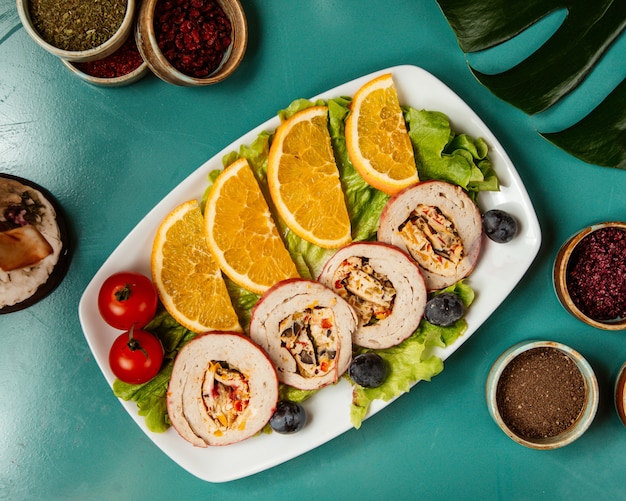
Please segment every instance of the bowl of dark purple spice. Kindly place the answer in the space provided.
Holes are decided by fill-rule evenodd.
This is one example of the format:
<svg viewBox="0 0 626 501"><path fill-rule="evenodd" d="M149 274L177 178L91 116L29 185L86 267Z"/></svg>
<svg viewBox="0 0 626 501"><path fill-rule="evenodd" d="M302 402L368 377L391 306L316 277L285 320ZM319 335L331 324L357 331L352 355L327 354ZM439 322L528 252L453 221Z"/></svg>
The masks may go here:
<svg viewBox="0 0 626 501"><path fill-rule="evenodd" d="M566 241L557 253L553 272L555 292L563 307L576 318L596 328L607 330L626 330L626 223L613 221L600 223L584 228Z"/></svg>
<svg viewBox="0 0 626 501"><path fill-rule="evenodd" d="M599 398L598 384L593 369L580 353L565 345L552 341L527 341L513 346L507 350L496 360L489 373L486 386L486 399L491 416L506 435L519 444L532 449L551 450L566 446L581 437L591 424L596 414Z"/></svg>
<svg viewBox="0 0 626 501"><path fill-rule="evenodd" d="M133 32L135 17L135 0L17 0L18 13L24 29L37 44L50 53L64 60L78 62L85 62L104 58L118 50Z"/></svg>
<svg viewBox="0 0 626 501"><path fill-rule="evenodd" d="M65 60L61 60L66 67L76 76L88 83L98 86L111 87L116 87L128 85L137 81L144 77L150 70L139 52L134 35L128 37L122 46L112 54L101 59L85 62L72 62Z"/></svg>
<svg viewBox="0 0 626 501"><path fill-rule="evenodd" d="M242 60L247 46L248 33L247 22L244 11L238 0L144 0L141 6L137 23L137 41L140 52L154 74L164 81L173 84L183 86L203 86L215 84L222 81L233 73Z"/></svg>

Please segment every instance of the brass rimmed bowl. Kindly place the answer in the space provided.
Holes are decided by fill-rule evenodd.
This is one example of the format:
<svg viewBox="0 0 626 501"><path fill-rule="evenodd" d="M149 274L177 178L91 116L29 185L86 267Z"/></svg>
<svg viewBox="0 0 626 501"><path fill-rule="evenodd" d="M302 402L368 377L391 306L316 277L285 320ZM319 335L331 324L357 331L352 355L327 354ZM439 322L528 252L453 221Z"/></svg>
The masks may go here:
<svg viewBox="0 0 626 501"><path fill-rule="evenodd" d="M597 379L592 368L582 355L570 347L558 342L543 340L521 342L504 351L495 361L488 375L486 385L486 401L490 415L495 422L508 437L515 442L526 447L539 450L550 450L563 447L573 442L582 436L589 427L595 417L599 402L599 389ZM505 370L518 356L536 348L547 348L554 349L571 360L580 373L584 382L584 401L580 412L574 422L563 431L553 436L537 438L523 436L511 427L501 412L498 400L498 392L500 380Z"/></svg>
<svg viewBox="0 0 626 501"><path fill-rule="evenodd" d="M231 24L231 44L225 53L219 66L209 75L201 78L190 76L180 71L165 57L158 44L154 20L156 4L161 0L144 0L141 5L136 26L138 47L144 59L154 74L162 80L169 83L182 86L204 86L219 83L232 74L242 61L246 50L248 37L247 22L243 8L238 0L217 0Z"/></svg>
<svg viewBox="0 0 626 501"><path fill-rule="evenodd" d="M17 0L17 10L22 24L25 30L29 35L37 44L50 53L64 60L78 62L87 62L103 58L113 53L119 49L129 36L134 32L135 10L136 5L135 0L127 0L126 11L122 23L114 35L99 46L90 49L79 51L64 50L57 47L45 40L35 27L32 21L29 9L29 0Z"/></svg>
<svg viewBox="0 0 626 501"><path fill-rule="evenodd" d="M599 230L609 228L617 228L626 231L626 222L613 221L611 222L604 222L586 227L578 232L567 240L561 247L556 256L553 269L553 279L555 292L564 309L576 318L589 325L604 330L622 330L626 329L626 318L619 317L614 319L604 320L593 318L584 312L576 303L570 292L570 284L568 279L570 268L578 246L586 237Z"/></svg>

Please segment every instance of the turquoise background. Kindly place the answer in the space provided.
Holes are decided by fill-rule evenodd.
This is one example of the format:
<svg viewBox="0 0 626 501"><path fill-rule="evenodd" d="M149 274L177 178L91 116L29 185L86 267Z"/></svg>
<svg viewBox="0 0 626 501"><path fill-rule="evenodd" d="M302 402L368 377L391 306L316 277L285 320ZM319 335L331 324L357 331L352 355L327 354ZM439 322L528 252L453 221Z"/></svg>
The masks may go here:
<svg viewBox="0 0 626 501"><path fill-rule="evenodd" d="M534 127L543 126L542 117L531 118L493 96L473 78L454 35L434 0L389 1L337 0L242 0L249 22L249 46L243 63L229 79L212 87L193 89L171 86L150 75L132 86L115 89L96 88L79 80L29 38L18 22L13 1L0 0L0 172L21 176L44 186L55 195L67 214L76 241L72 263L66 278L53 294L27 310L0 316L0 499L414 499L626 499L626 429L615 414L612 390L618 369L626 359L626 332L602 332L574 320L559 304L552 287L551 268L561 242L585 225L606 220L626 220L626 172L582 163L539 137ZM422 383L357 429L293 460L250 477L223 484L206 483L186 472L160 451L134 423L111 392L91 354L80 327L77 310L82 291L110 253L152 207L199 165L298 97L309 97L373 71L400 64L419 65L446 83L479 114L504 146L524 181L538 215L544 236L540 252L526 276L486 323L446 363L446 369L430 383ZM582 352L597 373L601 393L598 413L587 434L566 448L548 452L525 449L507 438L490 418L484 399L485 378L496 357L511 345L528 338L561 341ZM594 77L577 96L547 119L551 127L563 126L606 94L607 81L619 82L626 74L626 39L622 36Z"/></svg>

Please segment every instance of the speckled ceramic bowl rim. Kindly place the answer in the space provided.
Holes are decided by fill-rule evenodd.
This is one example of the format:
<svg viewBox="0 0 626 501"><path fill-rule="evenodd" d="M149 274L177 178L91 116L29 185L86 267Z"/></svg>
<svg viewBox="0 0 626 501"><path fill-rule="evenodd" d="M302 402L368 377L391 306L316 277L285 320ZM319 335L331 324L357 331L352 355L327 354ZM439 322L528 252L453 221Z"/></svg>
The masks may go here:
<svg viewBox="0 0 626 501"><path fill-rule="evenodd" d="M599 392L597 380L593 369L582 355L570 347L558 342L543 340L532 340L518 343L505 351L496 359L488 375L486 385L486 401L490 415L506 435L517 443L529 448L541 450L549 450L563 447L575 441L589 428L596 414L599 401ZM585 382L586 398L584 409L574 426L555 437L533 440L525 439L516 434L506 425L501 416L496 401L496 397L498 382L504 369L515 357L528 350L541 347L554 348L569 356L579 369Z"/></svg>
<svg viewBox="0 0 626 501"><path fill-rule="evenodd" d="M52 54L62 59L77 62L86 62L103 58L113 53L125 42L127 38L133 31L135 16L135 0L127 0L127 6L125 15L121 25L114 35L101 45L91 49L83 51L71 51L60 49L44 40L33 26L28 7L28 0L17 0L17 8L19 17L25 30L34 41L43 48Z"/></svg>
<svg viewBox="0 0 626 501"><path fill-rule="evenodd" d="M204 78L192 77L181 72L174 67L162 53L158 46L153 21L154 11L158 0L143 0L139 12L139 17L136 24L136 35L138 48L153 73L162 80L174 84L184 86L204 86L219 83L233 73L242 61L247 47L248 36L247 19L243 8L240 2L236 0L217 0L227 13L232 10L234 16L229 16L231 21L233 38L232 42L222 59L220 65L208 76ZM225 8L225 1L232 7Z"/></svg>
<svg viewBox="0 0 626 501"><path fill-rule="evenodd" d="M608 221L595 224L582 229L566 240L557 253L554 261L553 270L553 284L555 293L564 309L578 319L591 326L605 330L622 330L626 329L626 319L619 319L615 321L609 321L605 322L594 320L581 312L570 297L567 286L567 270L569 258L575 247L587 236L597 230L609 227L614 227L626 230L626 222L614 221Z"/></svg>

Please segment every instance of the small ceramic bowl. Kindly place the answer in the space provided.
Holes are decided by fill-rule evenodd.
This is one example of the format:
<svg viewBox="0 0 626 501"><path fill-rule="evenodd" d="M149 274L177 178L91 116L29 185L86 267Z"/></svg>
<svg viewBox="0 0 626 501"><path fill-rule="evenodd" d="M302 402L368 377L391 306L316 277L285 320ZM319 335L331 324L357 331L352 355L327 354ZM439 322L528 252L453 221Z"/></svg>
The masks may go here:
<svg viewBox="0 0 626 501"><path fill-rule="evenodd" d="M173 84L183 86L203 86L215 84L222 81L232 74L242 61L247 45L248 35L247 22L244 11L238 0L217 0L232 25L231 44L218 68L206 77L198 78L187 75L175 68L162 53L158 45L155 32L154 21L155 6L159 0L143 0L140 10L136 27L138 47L144 59L154 74L164 81Z"/></svg>
<svg viewBox="0 0 626 501"><path fill-rule="evenodd" d="M596 414L599 400L599 392L597 380L593 370L586 360L577 352L571 348L558 342L548 341L526 341L513 346L500 355L493 365L488 375L486 385L486 400L489 411L493 419L507 436L517 443L529 448L541 450L549 450L563 447L575 441L588 429ZM574 423L559 434L545 438L530 438L521 436L509 427L502 415L497 401L498 386L504 370L517 356L534 348L554 348L571 359L579 370L583 378L585 398L582 409Z"/></svg>
<svg viewBox="0 0 626 501"><path fill-rule="evenodd" d="M135 56L140 57L137 48L132 46L132 39L129 38L123 46L117 51L120 53L114 53L100 60L92 61L84 63L76 62L72 62L62 59L61 61L75 76L92 85L104 87L117 87L129 85L139 80L149 73L150 69L145 61L141 59L141 63L137 68L132 71L117 77L97 77L84 70L91 66L103 64L106 69L111 68L111 64L119 64L120 58L124 61L131 51L134 62L139 61L134 59Z"/></svg>
<svg viewBox="0 0 626 501"><path fill-rule="evenodd" d="M609 330L622 330L626 329L626 318L617 318L610 320L599 320L592 318L583 312L577 305L570 294L568 279L568 273L570 269L571 260L576 248L585 237L598 230L605 228L618 228L626 231L626 222L604 222L584 228L566 241L559 250L556 257L553 269L553 276L555 292L560 302L565 309L576 318L587 324L600 329Z"/></svg>
<svg viewBox="0 0 626 501"><path fill-rule="evenodd" d="M626 363L624 363L621 368L619 372L616 380L615 389L615 404L618 415L625 427L626 425Z"/></svg>
<svg viewBox="0 0 626 501"><path fill-rule="evenodd" d="M60 60L75 76L92 85L104 87L119 87L129 85L139 80L149 73L150 70L145 60L141 65L131 72L118 77L106 78L92 76L80 70L71 62L64 60Z"/></svg>
<svg viewBox="0 0 626 501"><path fill-rule="evenodd" d="M34 41L44 49L50 53L64 60L78 62L87 62L103 58L113 53L121 47L121 46L132 33L134 28L135 10L136 5L135 0L127 0L126 14L117 32L104 43L94 48L82 51L71 51L60 49L52 45L42 38L33 25L29 11L29 0L17 0L18 15L25 30Z"/></svg>

